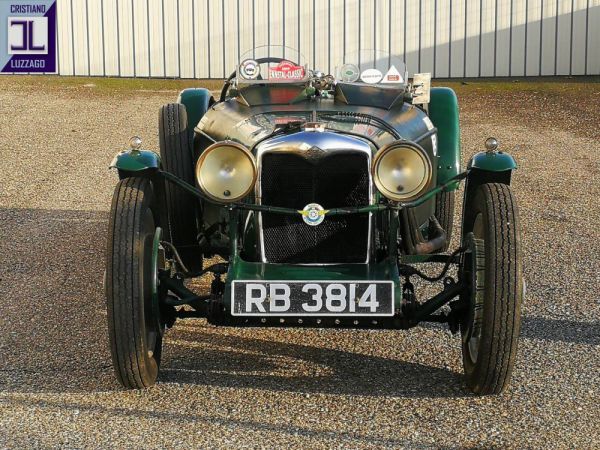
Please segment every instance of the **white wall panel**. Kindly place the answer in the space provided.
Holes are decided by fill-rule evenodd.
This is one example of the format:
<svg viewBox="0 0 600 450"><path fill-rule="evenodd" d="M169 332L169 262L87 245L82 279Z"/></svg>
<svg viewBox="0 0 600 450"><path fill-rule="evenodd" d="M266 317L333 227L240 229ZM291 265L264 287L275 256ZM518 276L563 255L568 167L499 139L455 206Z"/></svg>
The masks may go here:
<svg viewBox="0 0 600 450"><path fill-rule="evenodd" d="M103 13L103 17L101 23L104 35L103 42L104 47L103 52L104 62L103 73L109 76L120 76L119 48L118 37L118 30L116 24L117 6L115 0L101 0L101 8Z"/></svg>
<svg viewBox="0 0 600 450"><path fill-rule="evenodd" d="M224 78L228 76L236 67L239 60L238 49L238 15L237 0L233 0L225 3L225 7L228 8L228 13L225 14L225 35L230 37L225 43L225 71Z"/></svg>
<svg viewBox="0 0 600 450"><path fill-rule="evenodd" d="M526 66L526 71L525 75L530 76L540 75L540 58L542 43L541 39L542 31L541 23L542 13L542 0L528 0L527 10L526 31L526 44L524 58Z"/></svg>
<svg viewBox="0 0 600 450"><path fill-rule="evenodd" d="M420 41L421 19L421 5L419 0L404 0L404 5L406 13L406 20L398 26L404 26L405 39L404 56L405 62L410 73L414 73L419 71L420 57Z"/></svg>
<svg viewBox="0 0 600 450"><path fill-rule="evenodd" d="M542 11L541 32L542 36L541 59L541 75L554 75L556 41L557 35L557 17L556 12L557 4L557 0L542 0Z"/></svg>
<svg viewBox="0 0 600 450"><path fill-rule="evenodd" d="M466 77L478 77L480 73L480 56L481 44L480 33L482 16L481 13L481 0L467 0L467 13L466 17L467 23L466 61L465 74Z"/></svg>
<svg viewBox="0 0 600 450"><path fill-rule="evenodd" d="M137 76L137 68L136 61L134 57L138 50L135 45L133 29L134 22L134 14L132 10L132 0L117 0L119 19L118 23L119 29L120 60L121 68L121 76L132 77Z"/></svg>
<svg viewBox="0 0 600 450"><path fill-rule="evenodd" d="M525 72L526 24L526 17L527 7L526 2L523 1L511 0L512 8L512 39L510 57L509 76L523 76Z"/></svg>
<svg viewBox="0 0 600 450"><path fill-rule="evenodd" d="M323 71L327 71L328 65L327 57L328 55L328 44L330 40L329 36L328 21L328 17L327 13L328 9L328 5L326 0L321 0L314 3L314 38L316 43L314 59L311 55L311 61L315 60L313 68Z"/></svg>
<svg viewBox="0 0 600 450"><path fill-rule="evenodd" d="M482 0L481 7L481 24L480 43L481 47L480 52L480 61L479 72L480 76L489 77L494 76L494 65L496 57L495 32L496 34L496 13L495 8L496 0Z"/></svg>
<svg viewBox="0 0 600 450"><path fill-rule="evenodd" d="M304 0L299 1L299 14L298 21L300 28L300 43L298 47L298 51L307 61L311 61L312 44L313 40L312 36L313 30L313 5L314 1ZM340 14L342 11L340 8L339 10Z"/></svg>
<svg viewBox="0 0 600 450"><path fill-rule="evenodd" d="M331 25L330 38L331 58L329 65L330 71L332 72L341 65L344 55L343 53L344 49L344 33L343 0L331 0L330 19Z"/></svg>
<svg viewBox="0 0 600 450"><path fill-rule="evenodd" d="M102 39L102 5L100 1L95 2L88 2L87 5L88 27L89 39L89 57L90 75L95 76L100 76L104 75L104 62Z"/></svg>
<svg viewBox="0 0 600 450"><path fill-rule="evenodd" d="M451 10L449 27L450 31L449 39L450 39L449 51L450 77L460 77L464 76L465 53L464 55L466 36L466 0L450 0Z"/></svg>
<svg viewBox="0 0 600 450"><path fill-rule="evenodd" d="M179 5L178 9L179 19L179 47L181 78L194 78L194 67L195 49L196 43L194 39L193 26L194 19L192 12L193 7L192 0L178 0Z"/></svg>
<svg viewBox="0 0 600 450"><path fill-rule="evenodd" d="M589 33L588 38L587 67L586 73L600 74L600 0L590 0L590 6L588 16L588 27Z"/></svg>
<svg viewBox="0 0 600 450"><path fill-rule="evenodd" d="M72 7L71 11L73 15L73 22L72 35L73 39L76 44L74 50L74 70L75 74L79 74L88 75L88 56L87 13L87 6L85 0L74 0L70 3Z"/></svg>
<svg viewBox="0 0 600 450"><path fill-rule="evenodd" d="M494 76L509 76L509 71L511 52L511 28L512 6L511 0L498 0L497 3L495 31L495 49Z"/></svg>
<svg viewBox="0 0 600 450"><path fill-rule="evenodd" d="M556 56L556 65L555 69L557 75L569 75L570 46L571 22L571 11L572 1L558 1L557 29Z"/></svg>
<svg viewBox="0 0 600 450"><path fill-rule="evenodd" d="M63 1L57 4L57 38L58 42L57 55L57 70L60 74L69 75L73 74L72 60L72 56L71 56L73 48L71 41L72 33L69 3Z"/></svg>
<svg viewBox="0 0 600 450"><path fill-rule="evenodd" d="M345 54L346 56L354 54L359 50L360 29L359 28L359 0L346 0L345 16L346 20L346 29L344 38L345 44Z"/></svg>
<svg viewBox="0 0 600 450"><path fill-rule="evenodd" d="M344 57L363 48L387 51L406 60L409 72L430 71L437 77L517 76L600 74L600 0L58 0L58 63L60 75L208 78L223 78L235 69L240 54L260 45L285 45L300 50L311 66L331 73Z"/></svg>
<svg viewBox="0 0 600 450"><path fill-rule="evenodd" d="M420 72L433 72L434 49L435 9L435 3L432 1L421 1L421 18L420 41L420 54L418 70ZM409 70L416 70L416 68L409 68Z"/></svg>
<svg viewBox="0 0 600 450"><path fill-rule="evenodd" d="M437 77L449 77L450 38L450 34L451 0L436 0L434 4L435 8L435 20L433 32L434 36L434 66L432 70L432 76Z"/></svg>
<svg viewBox="0 0 600 450"><path fill-rule="evenodd" d="M280 0L282 5L283 40L281 44L294 49L298 49L298 8L299 2L296 0ZM325 34L328 30L324 30ZM327 38L326 33L325 36Z"/></svg>

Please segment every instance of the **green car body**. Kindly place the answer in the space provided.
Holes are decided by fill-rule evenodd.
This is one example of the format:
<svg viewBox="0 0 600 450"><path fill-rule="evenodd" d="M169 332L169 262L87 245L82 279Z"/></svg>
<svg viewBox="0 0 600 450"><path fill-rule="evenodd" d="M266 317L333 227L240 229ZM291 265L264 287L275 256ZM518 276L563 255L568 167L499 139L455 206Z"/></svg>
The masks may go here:
<svg viewBox="0 0 600 450"><path fill-rule="evenodd" d="M164 332L179 319L197 317L219 326L272 326L407 329L424 322L446 323L454 334L460 331L464 369L470 389L479 394L499 393L506 388L514 362L524 288L517 208L509 186L517 162L492 139L462 167L458 98L451 88L429 86L429 75L417 73L411 83L396 83L403 77L394 65L385 74L394 82L389 87L370 80L384 75L371 67L363 71L366 81L336 79L279 57L246 58L225 82L219 100L203 88L182 90L175 103L162 106L159 115L159 153L143 147L138 137L109 164L119 175L111 210L107 256L106 292L112 356L117 376L123 386L137 388L153 385L157 376ZM454 202L460 182L465 181L459 245L449 251L454 218ZM414 278L442 285L434 296L419 298L420 286L413 283ZM206 275L213 277L202 292L184 281ZM260 65L274 79L298 74L293 81L271 82L258 78ZM435 274L419 269L424 262L439 268ZM348 68L345 76L358 77L359 69Z"/></svg>
<svg viewBox="0 0 600 450"><path fill-rule="evenodd" d="M342 264L318 266L274 264L258 261L246 261L240 254L240 247L253 247L252 233L244 235L239 228L239 222L247 217L243 211L202 198L203 210L211 212L212 216L227 220L229 224L229 250L204 248L204 255L219 254L228 258L230 263L225 285L224 298L231 296L231 285L234 280L387 280L394 282L395 309L402 308L402 286L397 265L395 242L390 242L390 256L369 264ZM438 138L437 175L430 191L441 189L448 192L457 189L461 178L460 166L461 160L459 113L457 97L451 88L432 88L428 115L436 129ZM134 173L156 178L161 171L160 155L152 151L128 149L119 153L111 164L123 177ZM471 170L492 175L497 173L508 174L504 181L510 182L510 172L517 168L514 159L507 153L479 152L468 162L465 176L468 184ZM196 134L204 116L214 102L208 89L188 89L181 92L177 100L185 106L188 113L188 130L196 129ZM402 255L401 260L407 262L424 262L437 259L438 255ZM389 215L391 229L397 218L397 211ZM422 202L431 210L434 195L429 195L430 199ZM244 209L252 206L244 204ZM291 215L297 211L287 211ZM229 306L224 302L225 310Z"/></svg>

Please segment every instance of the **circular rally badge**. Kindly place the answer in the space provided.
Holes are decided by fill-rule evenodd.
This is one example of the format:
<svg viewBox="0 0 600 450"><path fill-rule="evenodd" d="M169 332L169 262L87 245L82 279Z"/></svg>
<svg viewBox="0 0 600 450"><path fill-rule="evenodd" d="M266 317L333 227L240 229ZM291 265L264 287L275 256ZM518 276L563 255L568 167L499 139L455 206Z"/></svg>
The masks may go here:
<svg viewBox="0 0 600 450"><path fill-rule="evenodd" d="M374 84L378 83L382 80L383 76L382 72L374 68L373 68L365 70L361 73L360 77L363 82L370 84Z"/></svg>
<svg viewBox="0 0 600 450"><path fill-rule="evenodd" d="M304 207L301 213L304 222L311 226L316 226L322 223L324 220L326 212L322 206L316 203L310 203Z"/></svg>
<svg viewBox="0 0 600 450"><path fill-rule="evenodd" d="M360 75L360 70L356 65L348 63L343 65L340 70L340 76L342 81L347 82L353 82L357 81Z"/></svg>
<svg viewBox="0 0 600 450"><path fill-rule="evenodd" d="M260 72L260 66L258 62L252 59L245 59L240 65L239 70L240 74L243 78L251 80L255 79L259 76Z"/></svg>

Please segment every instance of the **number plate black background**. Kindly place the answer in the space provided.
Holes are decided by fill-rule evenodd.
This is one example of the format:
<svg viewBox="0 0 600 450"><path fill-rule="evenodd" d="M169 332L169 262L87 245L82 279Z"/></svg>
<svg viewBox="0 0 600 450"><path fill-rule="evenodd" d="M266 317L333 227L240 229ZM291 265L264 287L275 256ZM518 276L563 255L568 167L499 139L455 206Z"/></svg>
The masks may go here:
<svg viewBox="0 0 600 450"><path fill-rule="evenodd" d="M298 282L293 281L233 281L232 286L232 296L231 301L232 315L237 316L363 316L392 316L394 312L394 289L393 282L383 281L305 281ZM326 307L326 287L332 284L342 284L346 289L346 299L348 299L351 284L356 284L356 295L359 299L369 285L375 284L377 300L379 304L374 314L369 307L360 307L356 304L355 312L350 312L347 305L343 312L331 312ZM290 308L284 312L270 312L269 301L263 302L266 312L260 312L254 304L251 312L246 312L246 284L258 284L266 287L268 294L269 286L274 283L285 284L290 287ZM317 312L308 312L303 309L302 303L308 302L311 306L316 303L311 299L315 291L311 288L308 293L301 291L306 284L319 284L322 288L323 307Z"/></svg>

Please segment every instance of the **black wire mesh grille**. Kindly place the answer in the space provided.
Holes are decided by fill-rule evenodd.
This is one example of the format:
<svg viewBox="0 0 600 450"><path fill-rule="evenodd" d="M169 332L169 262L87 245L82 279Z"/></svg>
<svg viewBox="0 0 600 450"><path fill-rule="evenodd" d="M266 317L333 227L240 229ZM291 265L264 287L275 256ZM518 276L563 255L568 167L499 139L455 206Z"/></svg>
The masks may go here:
<svg viewBox="0 0 600 450"><path fill-rule="evenodd" d="M309 203L318 203L326 209L337 207L365 205L369 203L369 168L367 155L359 152L347 153L337 153L309 159L297 154L287 153L268 153L262 156L261 176L262 204L285 207L301 210ZM311 226L304 223L301 216L289 216L262 212L262 222L266 262L300 264L365 262L368 250L368 234L369 218L368 214L326 217L319 226Z"/></svg>

